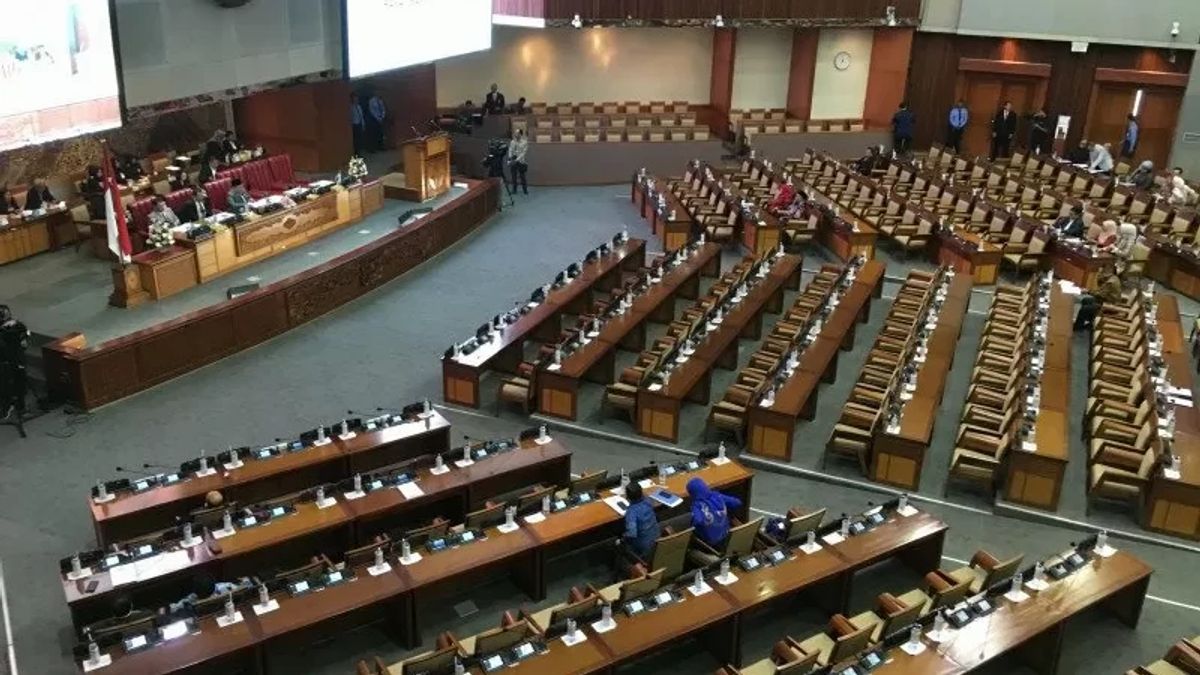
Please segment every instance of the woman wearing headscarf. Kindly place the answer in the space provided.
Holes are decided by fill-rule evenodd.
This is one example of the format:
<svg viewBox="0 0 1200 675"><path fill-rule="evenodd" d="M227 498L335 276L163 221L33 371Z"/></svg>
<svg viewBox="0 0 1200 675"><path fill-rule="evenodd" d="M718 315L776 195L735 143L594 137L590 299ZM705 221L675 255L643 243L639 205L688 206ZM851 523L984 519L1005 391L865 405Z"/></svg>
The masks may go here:
<svg viewBox="0 0 1200 675"><path fill-rule="evenodd" d="M710 489L703 479L694 476L685 486L691 499L691 518L694 535L707 545L718 550L728 536L730 525L728 508L741 508L742 503L739 499ZM702 565L707 565L717 561L717 557L692 549L690 554L693 561Z"/></svg>
<svg viewBox="0 0 1200 675"><path fill-rule="evenodd" d="M1118 229L1118 235L1116 244L1113 250L1114 254L1123 257L1128 257L1137 241L1139 232L1135 224L1127 222L1122 222Z"/></svg>
<svg viewBox="0 0 1200 675"><path fill-rule="evenodd" d="M1183 176L1175 175L1171 177L1171 190L1169 198L1169 204L1176 206L1186 206L1196 201L1197 195L1196 191L1190 187L1182 177Z"/></svg>
<svg viewBox="0 0 1200 675"><path fill-rule="evenodd" d="M1154 184L1154 167L1153 162L1149 160L1144 160L1129 176L1129 180L1132 185L1140 190L1148 190L1152 188Z"/></svg>
<svg viewBox="0 0 1200 675"><path fill-rule="evenodd" d="M1102 225L1100 233L1095 238L1095 242L1101 250L1109 250L1116 245L1118 238L1118 227L1116 222L1112 220L1106 220Z"/></svg>
<svg viewBox="0 0 1200 675"><path fill-rule="evenodd" d="M775 196L768 206L768 211L774 215L778 215L780 211L788 207L792 202L795 196L795 190L789 180L781 184L779 189Z"/></svg>

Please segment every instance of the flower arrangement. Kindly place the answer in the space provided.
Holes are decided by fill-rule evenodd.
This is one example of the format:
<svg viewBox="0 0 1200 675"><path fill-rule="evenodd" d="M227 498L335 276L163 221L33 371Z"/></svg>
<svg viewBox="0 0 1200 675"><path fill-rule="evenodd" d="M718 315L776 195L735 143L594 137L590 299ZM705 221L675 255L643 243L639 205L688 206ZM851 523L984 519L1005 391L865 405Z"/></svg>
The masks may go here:
<svg viewBox="0 0 1200 675"><path fill-rule="evenodd" d="M150 223L148 231L147 245L156 249L161 249L169 247L174 244L174 237L170 229L169 223L164 220L157 220Z"/></svg>
<svg viewBox="0 0 1200 675"><path fill-rule="evenodd" d="M368 169L364 158L357 156L352 156L348 163L347 173L352 179L359 181L368 174Z"/></svg>

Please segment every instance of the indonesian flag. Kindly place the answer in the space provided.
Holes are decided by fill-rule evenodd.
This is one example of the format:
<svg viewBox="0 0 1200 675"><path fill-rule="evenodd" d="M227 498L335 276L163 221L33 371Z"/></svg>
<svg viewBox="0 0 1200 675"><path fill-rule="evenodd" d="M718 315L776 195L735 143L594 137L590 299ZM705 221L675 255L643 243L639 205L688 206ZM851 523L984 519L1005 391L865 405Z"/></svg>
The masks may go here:
<svg viewBox="0 0 1200 675"><path fill-rule="evenodd" d="M104 196L106 213L108 246L114 253L122 264L128 264L131 259L132 248L127 226L125 210L121 202L120 189L117 182L114 161L106 143L104 147L103 174Z"/></svg>

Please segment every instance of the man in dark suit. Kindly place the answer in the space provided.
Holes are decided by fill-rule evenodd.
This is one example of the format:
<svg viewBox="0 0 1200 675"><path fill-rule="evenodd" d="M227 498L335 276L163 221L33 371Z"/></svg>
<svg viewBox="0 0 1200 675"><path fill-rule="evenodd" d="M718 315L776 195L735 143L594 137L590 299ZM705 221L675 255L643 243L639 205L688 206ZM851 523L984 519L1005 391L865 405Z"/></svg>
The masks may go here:
<svg viewBox="0 0 1200 675"><path fill-rule="evenodd" d="M202 188L196 188L193 193L193 198L183 203L177 212L180 222L185 223L191 223L200 221L211 213L211 206L206 191Z"/></svg>
<svg viewBox="0 0 1200 675"><path fill-rule="evenodd" d="M48 188L44 178L35 178L33 184L27 192L24 207L25 210L33 211L38 209L47 207L57 201Z"/></svg>
<svg viewBox="0 0 1200 675"><path fill-rule="evenodd" d="M200 169L199 174L198 181L200 185L204 185L211 181L216 179L216 175L220 166L218 158L214 156L210 156Z"/></svg>
<svg viewBox="0 0 1200 675"><path fill-rule="evenodd" d="M1076 204L1072 208L1069 216L1063 216L1056 221L1054 227L1059 232L1060 236L1068 238L1079 238L1083 236L1086 228L1083 217L1083 206Z"/></svg>
<svg viewBox="0 0 1200 675"><path fill-rule="evenodd" d="M484 110L485 114L502 114L505 108L506 100L504 96L498 89L498 85L493 83L490 88L489 92L487 93L484 105Z"/></svg>
<svg viewBox="0 0 1200 675"><path fill-rule="evenodd" d="M224 130L223 133L222 150L225 156L230 156L238 152L242 149L234 134L228 130Z"/></svg>
<svg viewBox="0 0 1200 675"><path fill-rule="evenodd" d="M992 122L992 160L1010 156L1011 144L1017 129L1017 116L1013 110L1011 102L1006 101L1001 109L997 113Z"/></svg>

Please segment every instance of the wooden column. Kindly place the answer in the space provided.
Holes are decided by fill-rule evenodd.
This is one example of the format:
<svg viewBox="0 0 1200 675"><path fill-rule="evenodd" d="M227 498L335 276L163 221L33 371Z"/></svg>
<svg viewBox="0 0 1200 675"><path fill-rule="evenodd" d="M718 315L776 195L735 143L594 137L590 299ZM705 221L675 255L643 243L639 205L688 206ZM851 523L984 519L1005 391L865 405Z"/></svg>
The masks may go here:
<svg viewBox="0 0 1200 675"><path fill-rule="evenodd" d="M864 108L864 120L867 128L889 128L892 116L905 96L914 30L910 28L887 28L875 30Z"/></svg>
<svg viewBox="0 0 1200 675"><path fill-rule="evenodd" d="M819 28L797 28L794 32L789 78L789 84L787 100L787 109L790 117L803 120L809 119L811 112L815 65L820 32Z"/></svg>
<svg viewBox="0 0 1200 675"><path fill-rule="evenodd" d="M722 137L729 134L729 116L732 100L734 63L736 51L736 29L730 28L714 29L710 90L710 104L715 114L711 126L714 133Z"/></svg>
<svg viewBox="0 0 1200 675"><path fill-rule="evenodd" d="M353 149L350 125L349 84L341 79L268 91L235 100L233 104L239 137L247 146L262 145L269 153L289 153L296 171L334 171L345 166Z"/></svg>

